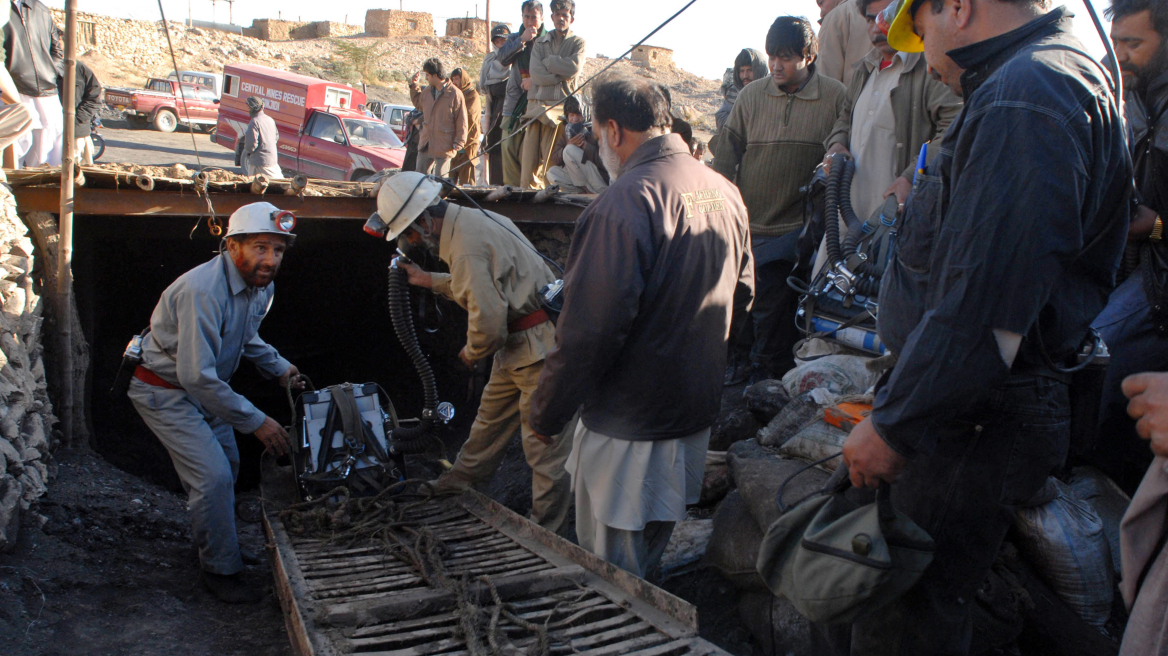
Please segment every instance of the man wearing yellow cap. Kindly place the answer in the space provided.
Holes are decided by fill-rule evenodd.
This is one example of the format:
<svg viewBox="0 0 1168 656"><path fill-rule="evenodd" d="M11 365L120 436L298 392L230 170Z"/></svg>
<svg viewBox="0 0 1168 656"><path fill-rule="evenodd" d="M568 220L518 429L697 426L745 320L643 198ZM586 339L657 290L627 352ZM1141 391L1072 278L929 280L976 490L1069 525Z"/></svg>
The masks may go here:
<svg viewBox="0 0 1168 656"><path fill-rule="evenodd" d="M899 359L878 388L871 416L853 428L843 450L853 485L874 487L891 482L893 503L935 539L937 555L916 586L903 596L855 623L846 639L832 633L837 652L856 654L968 654L972 630L970 608L1019 506L1034 496L1067 456L1070 414L1067 371L1112 288L1126 235L1131 171L1120 114L1108 75L1071 33L1071 15L1064 7L1050 11L1045 0L904 0L889 30L888 43L902 51L923 51L932 73L965 99L932 160L922 163L906 207L895 256L885 273L880 293L879 334Z"/></svg>

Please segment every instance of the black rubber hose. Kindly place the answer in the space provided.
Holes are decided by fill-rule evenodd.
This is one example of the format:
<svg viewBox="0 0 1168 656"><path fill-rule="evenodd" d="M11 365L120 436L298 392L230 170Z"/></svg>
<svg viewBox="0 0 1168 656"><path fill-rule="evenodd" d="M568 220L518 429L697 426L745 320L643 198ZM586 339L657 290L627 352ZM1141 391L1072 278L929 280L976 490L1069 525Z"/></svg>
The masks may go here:
<svg viewBox="0 0 1168 656"><path fill-rule="evenodd" d="M407 441L419 439L428 433L438 405L438 396L436 379L429 362L420 348L414 328L410 309L408 275L405 270L392 265L389 269L388 290L388 306L395 332L402 345L415 367L423 385L424 395L424 408L422 420L418 426L398 428L393 431L393 439L401 441Z"/></svg>
<svg viewBox="0 0 1168 656"><path fill-rule="evenodd" d="M850 227L857 226L862 224L855 212L852 206L850 193L855 170L855 164L854 160L847 160L845 164L839 191L839 197L840 211L845 224Z"/></svg>
<svg viewBox="0 0 1168 656"><path fill-rule="evenodd" d="M828 179L825 195L824 215L825 225L824 225L829 268L842 260L839 225L840 187L846 165L846 158L840 154L832 155L831 168L831 173Z"/></svg>

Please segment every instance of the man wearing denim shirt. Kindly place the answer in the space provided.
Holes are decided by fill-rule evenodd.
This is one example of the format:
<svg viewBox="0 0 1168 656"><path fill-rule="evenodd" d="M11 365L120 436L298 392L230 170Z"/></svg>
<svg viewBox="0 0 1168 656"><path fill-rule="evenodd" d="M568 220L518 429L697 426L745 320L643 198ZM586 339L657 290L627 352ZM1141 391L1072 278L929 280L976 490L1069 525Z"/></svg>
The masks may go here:
<svg viewBox="0 0 1168 656"><path fill-rule="evenodd" d="M1066 369L1111 291L1126 235L1131 170L1112 79L1071 33L1071 15L1064 7L1050 11L1044 0L905 0L889 32L888 42L901 51L923 51L933 72L964 98L964 107L944 136L937 155L917 179L906 208L896 256L884 276L877 330L899 360L879 385L871 417L856 425L844 446L844 458L854 485L873 488L891 482L893 503L934 538L937 554L919 582L905 595L853 624L848 637L833 628L827 636L839 654L967 654L972 634L971 605L1020 506L1033 496L1067 457L1070 409Z"/></svg>

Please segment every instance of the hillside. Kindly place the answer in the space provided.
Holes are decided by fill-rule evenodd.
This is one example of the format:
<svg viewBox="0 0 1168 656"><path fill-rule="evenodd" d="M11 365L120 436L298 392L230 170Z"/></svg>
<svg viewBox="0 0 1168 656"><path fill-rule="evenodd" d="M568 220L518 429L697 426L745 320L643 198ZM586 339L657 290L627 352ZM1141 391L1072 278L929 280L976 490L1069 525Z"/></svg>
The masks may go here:
<svg viewBox="0 0 1168 656"><path fill-rule="evenodd" d="M463 67L477 74L484 56L472 42L458 37L409 37L385 38L360 36L275 42L199 28L186 28L181 22L169 21L169 33L179 69L221 72L224 64L237 62L259 64L358 86L364 83L370 99L408 104L407 82L428 57L440 57L450 68ZM105 86L141 86L149 76L163 76L173 70L165 31L160 22L134 21L93 14L79 14L81 20L95 24L97 32L96 44L79 46L80 59L90 65ZM642 68L625 59L614 66L615 71L649 77L669 87L679 111L697 127L713 124L712 116L720 103L719 82L705 79L674 67ZM590 76L613 60L602 58L589 59L586 70ZM63 12L53 11L58 23L63 23Z"/></svg>

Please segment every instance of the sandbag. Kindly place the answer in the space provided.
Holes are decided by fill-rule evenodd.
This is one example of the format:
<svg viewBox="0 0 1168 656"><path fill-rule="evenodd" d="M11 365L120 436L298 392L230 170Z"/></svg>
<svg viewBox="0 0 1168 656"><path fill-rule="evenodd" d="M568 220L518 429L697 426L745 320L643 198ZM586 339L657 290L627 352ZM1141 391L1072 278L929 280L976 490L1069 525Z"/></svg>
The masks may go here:
<svg viewBox="0 0 1168 656"><path fill-rule="evenodd" d="M738 604L739 617L753 636L756 650L751 653L769 656L810 655L814 653L810 643L810 623L798 613L790 602L767 591L765 592L748 592L740 596Z"/></svg>
<svg viewBox="0 0 1168 656"><path fill-rule="evenodd" d="M1015 515L1014 525L1018 535L1016 542L1019 550L1053 591L1089 625L1101 630L1111 615L1115 578L1109 543L1103 529L1103 521L1089 504L1075 498L1071 489L1052 476L1036 497L1052 499L1040 505L1019 508Z"/></svg>
<svg viewBox="0 0 1168 656"><path fill-rule="evenodd" d="M726 452L708 451L703 476L702 491L697 505L703 507L713 506L723 499L730 489L732 484L728 465L726 461Z"/></svg>
<svg viewBox="0 0 1168 656"><path fill-rule="evenodd" d="M856 395L866 393L876 382L879 375L868 370L866 364L874 358L856 355L839 354L825 356L799 365L784 375L782 382L792 398L815 389L825 389L837 395Z"/></svg>
<svg viewBox="0 0 1168 656"><path fill-rule="evenodd" d="M816 462L840 453L849 433L827 423L821 419L814 422L805 427L784 443L779 450L780 455L812 462ZM834 458L825 462L819 466L833 472L838 466L841 458Z"/></svg>
<svg viewBox="0 0 1168 656"><path fill-rule="evenodd" d="M735 444L726 455L733 480L759 527L769 527L781 514L778 505L777 496L780 488L793 474L806 467L807 462L781 457L776 450L760 445L757 440L748 440ZM821 488L830 475L817 469L811 469L791 479L784 489L784 503L791 506Z"/></svg>
<svg viewBox="0 0 1168 656"><path fill-rule="evenodd" d="M720 451L726 451L733 443L755 437L762 425L756 419L754 414L747 407L739 407L729 412L723 413L716 419L711 429L711 436L709 442L709 449Z"/></svg>
<svg viewBox="0 0 1168 656"><path fill-rule="evenodd" d="M823 409L812 393L808 392L796 397L781 410L767 425L757 432L758 441L761 445L772 447L778 447L805 427L823 416Z"/></svg>
<svg viewBox="0 0 1168 656"><path fill-rule="evenodd" d="M705 563L716 570L739 590L752 590L770 593L756 568L758 550L764 534L752 516L739 491L730 492L720 504L713 518L713 531L706 548Z"/></svg>
<svg viewBox="0 0 1168 656"><path fill-rule="evenodd" d="M765 425L773 419L791 401L791 397L780 380L767 379L746 387L743 393L743 398L747 407L759 423Z"/></svg>
<svg viewBox="0 0 1168 656"><path fill-rule="evenodd" d="M1112 480L1099 470L1088 466L1074 468L1068 482L1076 498L1089 504L1099 515L1103 523L1103 529L1108 541L1114 571L1117 576L1121 574L1120 533L1120 523L1131 501L1130 497Z"/></svg>

